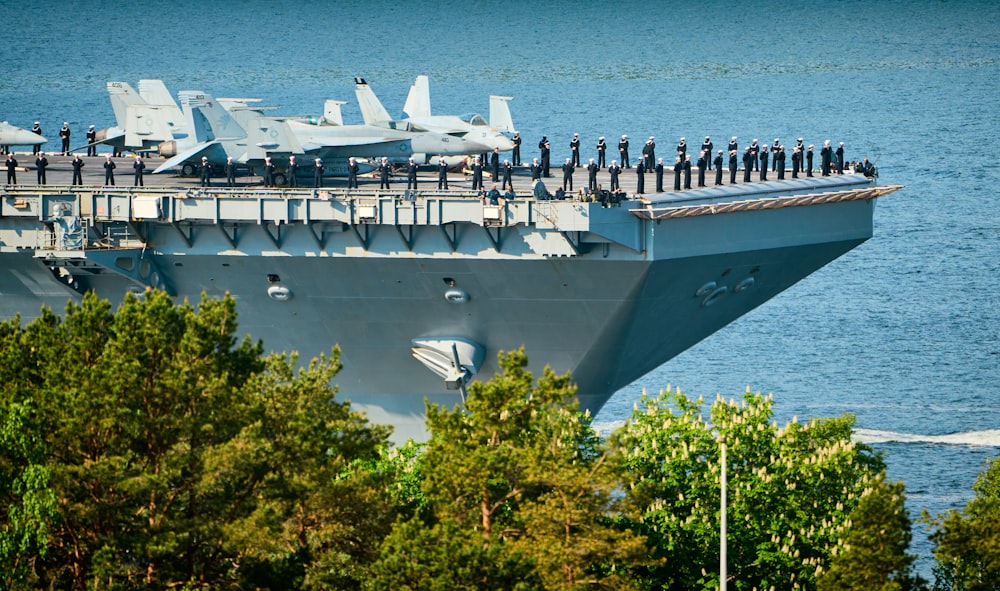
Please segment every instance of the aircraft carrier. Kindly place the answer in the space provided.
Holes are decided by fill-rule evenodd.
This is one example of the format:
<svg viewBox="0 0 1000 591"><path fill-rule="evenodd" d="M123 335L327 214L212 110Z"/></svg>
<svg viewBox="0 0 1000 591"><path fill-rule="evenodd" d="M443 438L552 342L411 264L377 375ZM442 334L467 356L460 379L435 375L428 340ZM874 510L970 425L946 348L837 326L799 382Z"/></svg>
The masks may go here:
<svg viewBox="0 0 1000 591"><path fill-rule="evenodd" d="M169 179L169 187L99 187L100 159L88 159L86 186L7 186L0 190L0 316L30 321L44 304L58 311L90 289L116 303L128 292L155 286L179 300L230 294L237 299L241 331L263 340L268 350L298 350L305 360L340 344L344 369L336 378L342 394L377 422L394 424L397 439L423 436L424 399L453 406L470 380L490 378L497 370L497 352L525 346L536 376L544 366L573 373L582 406L596 413L612 394L870 238L876 199L899 188L854 173L720 186L639 196L614 207L578 200L549 201L523 197L496 205L480 202L465 180L452 175L452 191L430 190L437 182L423 177L420 191L408 192L397 179L392 190L375 190L371 179L359 189L264 189L245 177L237 188L199 188L186 178ZM68 159L51 157L50 181L68 181ZM532 195L527 177L517 176L517 194ZM623 171L624 190L633 192L635 171ZM121 158L120 172L131 167Z"/></svg>

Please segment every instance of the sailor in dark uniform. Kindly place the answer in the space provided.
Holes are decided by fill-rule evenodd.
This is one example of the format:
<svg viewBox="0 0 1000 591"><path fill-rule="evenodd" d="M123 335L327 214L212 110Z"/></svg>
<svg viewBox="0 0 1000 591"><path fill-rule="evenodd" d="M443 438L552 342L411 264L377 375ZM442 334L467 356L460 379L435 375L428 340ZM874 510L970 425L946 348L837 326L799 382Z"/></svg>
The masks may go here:
<svg viewBox="0 0 1000 591"><path fill-rule="evenodd" d="M8 157L6 161L7 179L7 184L10 185L17 184L16 175L16 170L18 163L14 157L13 153L8 153Z"/></svg>
<svg viewBox="0 0 1000 591"><path fill-rule="evenodd" d="M38 121L35 121L33 126L31 132L39 135L43 135L42 130ZM34 144L32 150L32 155L36 155L40 150L40 144Z"/></svg>
<svg viewBox="0 0 1000 591"><path fill-rule="evenodd" d="M636 194L644 194L644 185L645 163L644 159L640 158L637 162L636 170L637 176L636 190Z"/></svg>
<svg viewBox="0 0 1000 591"><path fill-rule="evenodd" d="M780 142L779 138L775 138L772 146L770 150L772 158L772 171L777 171L777 161L775 156L778 152L780 148Z"/></svg>
<svg viewBox="0 0 1000 591"><path fill-rule="evenodd" d="M698 172L698 176L697 187L705 187L705 174L711 154L703 150L697 162Z"/></svg>
<svg viewBox="0 0 1000 591"><path fill-rule="evenodd" d="M768 152L768 148L765 144L761 149L759 157L760 169L759 181L767 181L768 163L769 154Z"/></svg>
<svg viewBox="0 0 1000 591"><path fill-rule="evenodd" d="M522 141L520 137L518 132L515 132L512 138L513 147L512 152L512 158L513 166L521 166L520 148Z"/></svg>
<svg viewBox="0 0 1000 591"><path fill-rule="evenodd" d="M737 184L736 178L737 174L738 166L738 158L736 149L729 152L729 162L730 180L730 184Z"/></svg>
<svg viewBox="0 0 1000 591"><path fill-rule="evenodd" d="M806 156L806 177L813 177L813 152L814 146L809 144L808 149Z"/></svg>
<svg viewBox="0 0 1000 591"><path fill-rule="evenodd" d="M778 151L776 155L774 155L774 159L776 163L777 177L778 180L784 180L785 176L785 151L783 146L779 146Z"/></svg>
<svg viewBox="0 0 1000 591"><path fill-rule="evenodd" d="M36 166L37 184L42 185L47 184L46 179L46 169L49 163L43 151L40 151L35 162Z"/></svg>
<svg viewBox="0 0 1000 591"><path fill-rule="evenodd" d="M473 172L472 185L472 190L481 190L483 187L483 165L478 155L474 159L472 167Z"/></svg>
<svg viewBox="0 0 1000 591"><path fill-rule="evenodd" d="M754 171L758 170L758 160L760 149L757 138L754 138L751 144L750 149L751 157L752 155L751 167Z"/></svg>
<svg viewBox="0 0 1000 591"><path fill-rule="evenodd" d="M409 158L407 172L407 190L411 189L416 190L418 187L417 173L419 167L413 158Z"/></svg>
<svg viewBox="0 0 1000 591"><path fill-rule="evenodd" d="M316 158L314 161L314 188L321 188L323 185L323 176L325 172L325 166L320 158Z"/></svg>
<svg viewBox="0 0 1000 591"><path fill-rule="evenodd" d="M574 167L571 162L571 158L567 158L564 165L562 166L563 174L563 187L569 191L573 191L573 175Z"/></svg>
<svg viewBox="0 0 1000 591"><path fill-rule="evenodd" d="M717 155L713 162L716 172L716 178L715 185L718 186L723 184L723 167L722 169L723 161L723 151L719 150Z"/></svg>
<svg viewBox="0 0 1000 591"><path fill-rule="evenodd" d="M580 167L580 156L579 152L580 142L578 134L574 132L573 138L570 143L571 153L571 162L574 167Z"/></svg>
<svg viewBox="0 0 1000 591"><path fill-rule="evenodd" d="M62 147L62 156L69 156L70 146L70 140L71 132L68 125L68 122L64 122L63 127L59 130L59 135L61 139Z"/></svg>
<svg viewBox="0 0 1000 591"><path fill-rule="evenodd" d="M290 188L297 188L297 173L298 165L295 160L295 156L290 156L288 165L286 170L287 174L287 186Z"/></svg>
<svg viewBox="0 0 1000 591"><path fill-rule="evenodd" d="M800 170L802 170L804 165L804 161L805 147L803 144L803 138L799 137L801 138L797 138L795 149L798 149L800 153Z"/></svg>
<svg viewBox="0 0 1000 591"><path fill-rule="evenodd" d="M438 190L448 190L448 177L447 179L448 166L444 158L440 158L438 168Z"/></svg>
<svg viewBox="0 0 1000 591"><path fill-rule="evenodd" d="M598 154L597 163L599 169L600 169L606 166L606 159L605 161L607 145L604 136L600 136L596 146Z"/></svg>
<svg viewBox="0 0 1000 591"><path fill-rule="evenodd" d="M663 193L663 178L664 170L663 159L659 158L655 167L656 181L656 193Z"/></svg>
<svg viewBox="0 0 1000 591"><path fill-rule="evenodd" d="M588 190L595 192L597 188L597 174L599 169L593 158L591 158L587 167L588 175Z"/></svg>
<svg viewBox="0 0 1000 591"><path fill-rule="evenodd" d="M499 178L500 159L499 154L499 148L495 147L490 157L491 175L491 180L495 183Z"/></svg>
<svg viewBox="0 0 1000 591"><path fill-rule="evenodd" d="M96 156L97 152L96 144L96 133L94 125L90 125L86 134L87 145L87 156Z"/></svg>
<svg viewBox="0 0 1000 591"><path fill-rule="evenodd" d="M844 142L840 142L838 148L836 149L837 165L837 174L843 174L844 167L845 163L844 156Z"/></svg>
<svg viewBox="0 0 1000 591"><path fill-rule="evenodd" d="M83 160L80 158L79 154L75 154L73 159L71 163L73 168L72 185L82 185L82 168L85 164Z"/></svg>
<svg viewBox="0 0 1000 591"><path fill-rule="evenodd" d="M116 167L115 163L112 160L110 155L106 155L106 160L104 164L105 172L105 178L104 185L109 186L115 186L114 171Z"/></svg>
<svg viewBox="0 0 1000 591"><path fill-rule="evenodd" d="M682 162L685 161L687 147L685 138L681 137L677 147L677 151L682 160Z"/></svg>
<svg viewBox="0 0 1000 591"><path fill-rule="evenodd" d="M543 174L546 178L550 176L550 145L545 135L538 145L540 152L540 160Z"/></svg>
<svg viewBox="0 0 1000 591"><path fill-rule="evenodd" d="M379 166L380 182L380 189L390 189L390 179L392 168L386 157L383 157ZM481 167L480 169L480 181L481 179Z"/></svg>
<svg viewBox="0 0 1000 591"><path fill-rule="evenodd" d="M512 176L513 168L512 164L510 160L505 160L503 169L502 174L502 184L500 188L513 190Z"/></svg>
<svg viewBox="0 0 1000 591"><path fill-rule="evenodd" d="M678 155L675 162L674 169L674 191L680 191L682 186L681 183L681 179L683 172L683 162L682 157Z"/></svg>
<svg viewBox="0 0 1000 591"><path fill-rule="evenodd" d="M684 189L691 189L691 160L689 155L686 155L683 167L684 177Z"/></svg>
<svg viewBox="0 0 1000 591"><path fill-rule="evenodd" d="M537 181L541 178L542 170L541 166L538 159L534 157L532 164L530 165L531 179L533 181Z"/></svg>
<svg viewBox="0 0 1000 591"><path fill-rule="evenodd" d="M616 191L614 190L620 189L620 185L619 176L622 169L614 159L609 167L610 179L610 183L611 191Z"/></svg>
<svg viewBox="0 0 1000 591"><path fill-rule="evenodd" d="M795 146L791 159L792 159L792 178L798 178L798 173L801 165L802 155L801 151L799 146Z"/></svg>
<svg viewBox="0 0 1000 591"><path fill-rule="evenodd" d="M730 152L737 151L738 153L738 149L737 136L733 136L729 142L727 150Z"/></svg>
<svg viewBox="0 0 1000 591"><path fill-rule="evenodd" d="M350 157L348 163L348 188L358 188L358 182L357 178L360 168L356 161L355 157Z"/></svg>
<svg viewBox="0 0 1000 591"><path fill-rule="evenodd" d="M702 146L702 150L706 153L706 158L708 161L708 170L712 170L712 165L711 156L713 152L714 146L710 139L710 136L706 136Z"/></svg>
<svg viewBox="0 0 1000 591"><path fill-rule="evenodd" d="M270 156L265 157L263 181L265 187L272 187L274 184L274 175L276 166L272 163Z"/></svg>
<svg viewBox="0 0 1000 591"><path fill-rule="evenodd" d="M751 150L751 146L744 149L744 153L742 159L744 167L744 183L749 183L751 180L751 173L753 169L753 165L755 158Z"/></svg>
<svg viewBox="0 0 1000 591"><path fill-rule="evenodd" d="M642 150L644 156L646 161L645 166L647 172L652 171L654 167L655 155L655 144L654 137L650 136Z"/></svg>
<svg viewBox="0 0 1000 591"><path fill-rule="evenodd" d="M201 162L200 174L201 186L204 187L210 187L211 185L210 181L211 177L211 166L206 157L202 157ZM289 174L291 175L293 171L294 160L292 160L293 163L289 165Z"/></svg>
<svg viewBox="0 0 1000 591"><path fill-rule="evenodd" d="M821 150L821 170L822 176L829 176L831 173L832 150L830 144L830 140L826 140L822 149Z"/></svg>
<svg viewBox="0 0 1000 591"><path fill-rule="evenodd" d="M232 162L232 157L227 157L227 161L224 167L224 171L226 175L227 179L227 187L234 187L235 183L236 163Z"/></svg>
<svg viewBox="0 0 1000 591"><path fill-rule="evenodd" d="M143 172L145 168L145 165L140 156L137 155L133 164L134 172L134 186L144 186ZM206 158L203 158L203 170L207 165ZM203 186L206 186L203 179ZM203 178L204 180L204 172L203 174Z"/></svg>
<svg viewBox="0 0 1000 591"><path fill-rule="evenodd" d="M622 135L618 145L618 148L620 153L621 165L626 169L630 168L629 156L628 152L629 144L627 135Z"/></svg>

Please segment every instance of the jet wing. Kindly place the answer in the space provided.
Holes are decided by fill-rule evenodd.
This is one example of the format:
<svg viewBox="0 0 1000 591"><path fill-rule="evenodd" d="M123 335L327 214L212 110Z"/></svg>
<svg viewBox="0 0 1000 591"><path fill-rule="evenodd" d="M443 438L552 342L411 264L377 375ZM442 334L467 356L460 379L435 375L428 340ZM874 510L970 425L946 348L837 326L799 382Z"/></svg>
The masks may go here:
<svg viewBox="0 0 1000 591"><path fill-rule="evenodd" d="M227 159L227 154L224 147L220 141L212 141L197 145L186 151L182 152L166 161L153 171L153 174L158 174L169 170L181 165L190 160L200 160L200 156L206 156L210 162L215 163L223 162Z"/></svg>

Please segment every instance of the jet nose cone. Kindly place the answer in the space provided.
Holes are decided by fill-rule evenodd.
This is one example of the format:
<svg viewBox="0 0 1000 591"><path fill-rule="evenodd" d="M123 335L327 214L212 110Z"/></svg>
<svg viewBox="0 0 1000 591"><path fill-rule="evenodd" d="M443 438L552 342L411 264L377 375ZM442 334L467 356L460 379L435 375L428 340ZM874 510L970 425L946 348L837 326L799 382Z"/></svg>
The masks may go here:
<svg viewBox="0 0 1000 591"><path fill-rule="evenodd" d="M439 155L455 155L475 153L489 151L485 146L479 146L462 138L441 134L429 134L422 134L413 140L412 144L414 153L419 153Z"/></svg>
<svg viewBox="0 0 1000 591"><path fill-rule="evenodd" d="M470 154L476 154L488 152L492 152L494 146L484 142L469 140L465 140L465 151L461 153Z"/></svg>
<svg viewBox="0 0 1000 591"><path fill-rule="evenodd" d="M498 133L493 147L498 147L502 151L508 151L513 150L514 144L512 140L506 136Z"/></svg>
<svg viewBox="0 0 1000 591"><path fill-rule="evenodd" d="M16 131L11 134L10 142L6 137L3 143L10 145L21 145L19 146L30 145L43 144L47 142L46 138L30 131L21 129Z"/></svg>

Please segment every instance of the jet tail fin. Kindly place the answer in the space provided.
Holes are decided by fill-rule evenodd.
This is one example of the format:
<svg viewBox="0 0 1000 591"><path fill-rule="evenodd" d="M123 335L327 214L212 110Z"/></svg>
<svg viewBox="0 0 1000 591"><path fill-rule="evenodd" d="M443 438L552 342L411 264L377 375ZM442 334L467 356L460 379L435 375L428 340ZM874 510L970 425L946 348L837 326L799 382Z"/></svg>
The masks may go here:
<svg viewBox="0 0 1000 591"><path fill-rule="evenodd" d="M127 108L132 105L144 105L148 103L126 82L109 82L107 84L107 88L112 106L115 116L118 128L126 129L127 117Z"/></svg>
<svg viewBox="0 0 1000 591"><path fill-rule="evenodd" d="M431 116L431 110L429 92L429 78L425 75L420 75L415 80L409 91L403 110L406 115L411 118Z"/></svg>
<svg viewBox="0 0 1000 591"><path fill-rule="evenodd" d="M348 103L346 101L342 101L330 99L325 101L324 106L324 114L323 116L326 123L333 125L343 125L343 121L341 111L341 106Z"/></svg>
<svg viewBox="0 0 1000 591"><path fill-rule="evenodd" d="M168 90L162 80L156 79L143 79L138 82L139 94L149 105L170 106L177 108L178 106Z"/></svg>
<svg viewBox="0 0 1000 591"><path fill-rule="evenodd" d="M172 121L171 113L175 111L174 107L141 104L128 106L126 110L125 135L125 148L145 148L148 144L175 140L174 129L178 122Z"/></svg>
<svg viewBox="0 0 1000 591"><path fill-rule="evenodd" d="M292 131L289 122L277 119L265 117L260 117L251 121L247 128L247 160L261 160L268 155L277 154L295 154L300 155L306 153Z"/></svg>
<svg viewBox="0 0 1000 591"><path fill-rule="evenodd" d="M364 122L369 125L374 125L380 122L384 122L392 120L392 119L370 87L363 78L356 77L356 95L362 114Z"/></svg>
<svg viewBox="0 0 1000 591"><path fill-rule="evenodd" d="M180 91L179 96L183 111L188 118L188 123L198 142L204 142L214 140L225 140L242 138L246 136L245 130L211 95L197 91Z"/></svg>
<svg viewBox="0 0 1000 591"><path fill-rule="evenodd" d="M512 100L513 97L506 96L490 95L490 127L499 131L512 133L516 131L512 121L511 115L507 101Z"/></svg>

